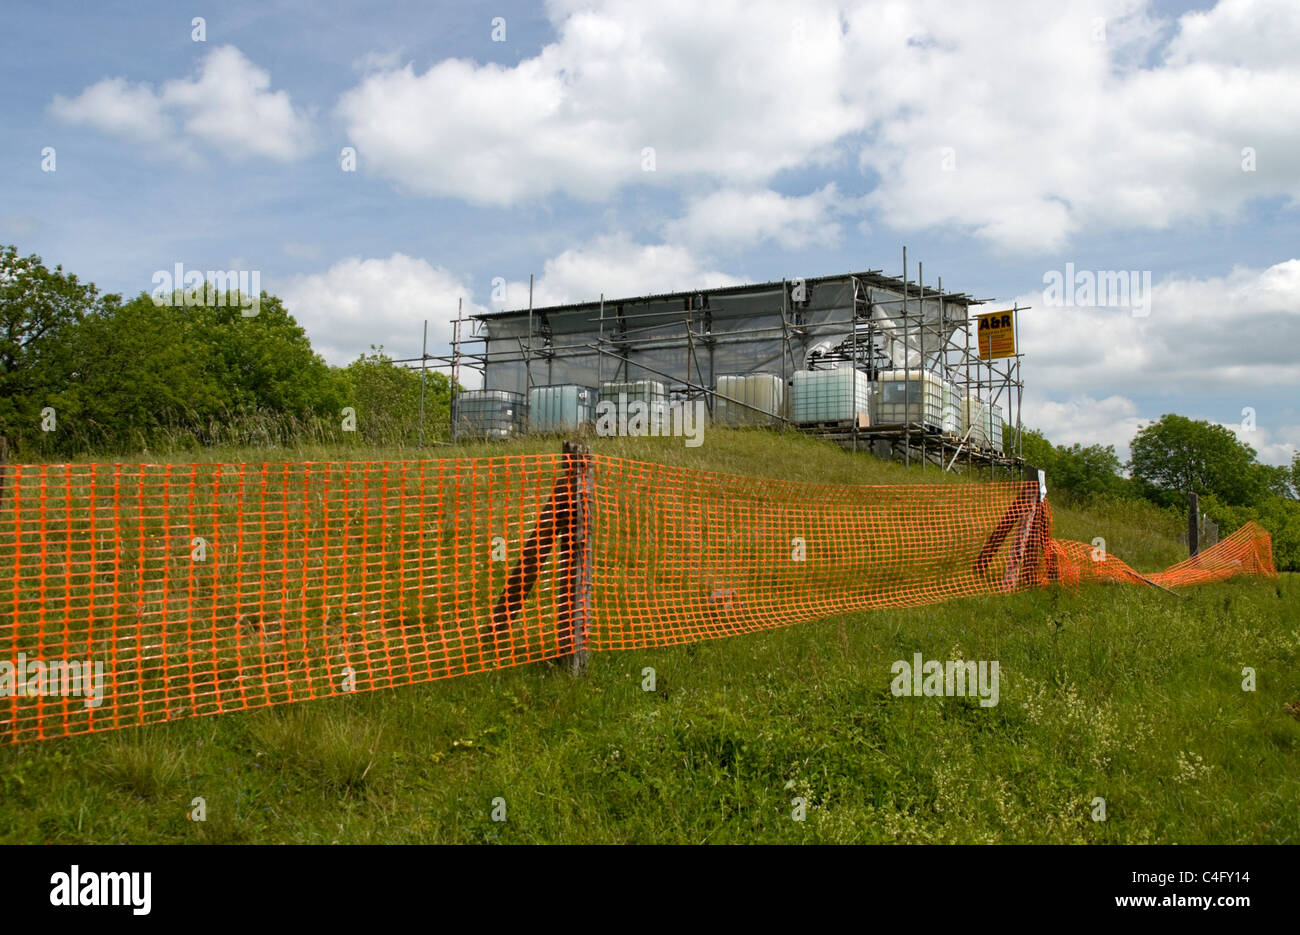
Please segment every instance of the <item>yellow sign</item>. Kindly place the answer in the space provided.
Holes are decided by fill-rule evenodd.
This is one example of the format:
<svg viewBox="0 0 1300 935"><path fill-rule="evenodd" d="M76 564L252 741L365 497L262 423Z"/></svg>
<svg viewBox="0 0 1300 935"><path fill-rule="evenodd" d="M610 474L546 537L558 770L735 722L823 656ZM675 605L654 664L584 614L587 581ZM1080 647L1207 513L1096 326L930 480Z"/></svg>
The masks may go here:
<svg viewBox="0 0 1300 935"><path fill-rule="evenodd" d="M977 315L978 323L978 349L981 360L1016 356L1015 337L1015 310L1002 311Z"/></svg>

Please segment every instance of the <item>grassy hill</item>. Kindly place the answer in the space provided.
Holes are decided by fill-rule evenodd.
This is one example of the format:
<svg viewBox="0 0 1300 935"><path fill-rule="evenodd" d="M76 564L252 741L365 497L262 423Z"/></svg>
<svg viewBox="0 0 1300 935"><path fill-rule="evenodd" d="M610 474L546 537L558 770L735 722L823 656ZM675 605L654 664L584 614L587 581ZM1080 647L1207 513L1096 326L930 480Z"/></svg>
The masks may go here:
<svg viewBox="0 0 1300 935"><path fill-rule="evenodd" d="M1286 575L1275 581L1242 580L1173 594L1129 586L1099 586L960 600L929 607L843 615L770 632L669 649L597 654L585 679L544 665L247 713L0 749L0 842L876 842L1296 842L1300 837L1300 725L1282 707L1300 697L1300 583ZM687 449L679 439L596 439L600 453L720 471L844 483L948 483L960 480L935 469L910 470L798 435L711 429L701 448ZM1153 507L1054 504L1057 537L1106 540L1107 549L1145 572L1179 561L1178 520ZM894 697L890 664L919 652L927 659L998 660L1001 674L999 704L981 708L974 699ZM411 452L348 449L211 451L209 460L411 459ZM512 445L437 449L435 455L464 456L557 450L556 440L530 439ZM206 800L206 822L185 820L196 795ZM1257 672L1256 691L1242 691L1243 668ZM1098 797L1105 799L1106 821L1093 821ZM505 821L493 821L494 800L504 800ZM643 691L647 667L655 670L654 691ZM792 818L796 797L805 803L804 821Z"/></svg>

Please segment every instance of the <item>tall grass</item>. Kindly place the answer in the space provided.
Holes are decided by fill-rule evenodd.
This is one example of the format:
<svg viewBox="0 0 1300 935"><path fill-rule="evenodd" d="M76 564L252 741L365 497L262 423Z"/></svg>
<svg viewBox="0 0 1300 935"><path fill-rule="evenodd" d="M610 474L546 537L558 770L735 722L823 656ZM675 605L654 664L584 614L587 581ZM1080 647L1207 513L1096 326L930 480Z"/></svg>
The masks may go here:
<svg viewBox="0 0 1300 935"><path fill-rule="evenodd" d="M76 842L821 842L1294 843L1300 840L1300 726L1282 707L1300 697L1300 584L1290 577L1278 582L1242 581L1197 589L1180 599L1148 588L1096 586L848 615L763 633L676 648L599 654L584 680L544 666L142 730L0 749L0 840ZM928 659L999 660L1000 704L983 709L973 699L894 697L890 664L918 652ZM194 795L207 799L207 823L185 821ZM1243 692L1241 667L1258 672L1257 691ZM506 802L507 821L492 821L493 798ZM1106 799L1106 821L1093 821L1097 797ZM794 821L795 797L807 803L806 821ZM643 691L647 667L655 670L654 691Z"/></svg>
<svg viewBox="0 0 1300 935"><path fill-rule="evenodd" d="M1131 586L1086 586L840 615L771 631L683 646L596 654L585 679L542 665L274 708L0 749L0 840L7 842L893 842L1296 843L1300 834L1300 725L1283 706L1300 698L1300 582L1288 574L1275 581L1241 580L1172 594ZM704 447L686 450L679 439L594 439L600 453L716 471L838 483L960 482L932 469L912 471L793 434L709 430ZM1170 517L1125 503L1122 510L1102 503L1055 505L1056 535L1087 541L1102 536L1109 551L1147 571L1182 558ZM918 652L926 659L998 660L1002 678L999 705L983 709L973 699L894 697L890 664ZM336 458L349 449L324 445L199 452L214 461ZM471 456L556 451L553 439L528 439L507 445L465 445L428 452ZM196 795L207 801L207 822L186 820ZM366 460L411 455L411 451L366 450ZM1257 673L1255 691L1242 690L1245 666ZM506 800L506 821L491 818L496 798ZM1107 820L1093 821L1098 797L1106 800ZM793 820L796 797L807 805L806 821Z"/></svg>

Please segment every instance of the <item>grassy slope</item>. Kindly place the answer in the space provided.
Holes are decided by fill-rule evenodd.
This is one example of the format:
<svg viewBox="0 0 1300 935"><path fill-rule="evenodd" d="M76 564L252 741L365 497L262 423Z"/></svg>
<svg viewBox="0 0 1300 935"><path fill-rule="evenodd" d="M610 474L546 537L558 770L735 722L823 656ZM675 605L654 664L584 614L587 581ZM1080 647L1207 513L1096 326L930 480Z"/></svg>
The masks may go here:
<svg viewBox="0 0 1300 935"><path fill-rule="evenodd" d="M607 841L932 841L1276 842L1300 840L1300 727L1281 706L1300 697L1300 583L1286 575L1278 582L1243 581L1193 590L1185 599L1134 587L1096 587L957 601L928 608L856 614L691 647L598 655L585 681L545 665L269 710L0 750L0 841L118 842ZM852 483L939 482L940 472L903 469L807 439L768 433L710 431L701 449L685 449L679 440L597 440L599 452L717 470ZM1086 541L1102 535L1109 550L1142 570L1156 570L1180 559L1175 522L1153 510L1100 515L1057 507L1056 535ZM928 659L972 658L1001 662L1001 703L986 710L964 699L894 698L889 665L918 651ZM279 453L224 451L220 460L409 456L398 452L303 450ZM556 450L553 440L529 440L516 446L445 450L450 455ZM208 800L205 824L183 819L193 796ZM1258 670L1258 691L1241 691L1241 667ZM1096 795L1107 798L1107 822L1089 819ZM791 820L792 797L808 801L807 821ZM506 799L507 822L491 821L492 799ZM642 669L656 669L656 692L642 691Z"/></svg>

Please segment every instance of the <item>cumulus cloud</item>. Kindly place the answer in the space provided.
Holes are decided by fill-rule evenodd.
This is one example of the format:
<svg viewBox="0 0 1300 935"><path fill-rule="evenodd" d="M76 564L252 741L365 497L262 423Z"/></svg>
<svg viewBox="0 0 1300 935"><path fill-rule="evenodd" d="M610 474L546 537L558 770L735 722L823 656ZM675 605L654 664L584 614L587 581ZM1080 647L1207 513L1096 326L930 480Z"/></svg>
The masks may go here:
<svg viewBox="0 0 1300 935"><path fill-rule="evenodd" d="M578 198L602 199L623 184L664 184L698 176L722 178L739 185L762 183L781 170L832 157L834 141L863 123L839 96L844 52L837 19L809 20L796 32L797 15L781 2L699 4L681 0L646 5L635 0L613 0L603 3L554 3L548 8L559 38L513 68L456 59L439 62L422 73L410 66L368 75L341 97L336 111L371 170L417 193L455 197L482 204L507 205L559 191Z"/></svg>
<svg viewBox="0 0 1300 935"><path fill-rule="evenodd" d="M871 205L906 231L954 223L1002 248L1027 251L1060 248L1079 230L1163 229L1180 220L1230 217L1252 198L1300 195L1296 158L1300 153L1300 69L1293 56L1253 56L1250 30L1218 32L1221 22L1267 8L1276 42L1294 45L1300 35L1300 8L1266 0L1231 0L1204 19L1194 13L1169 26L1174 39L1146 68L1154 31L1142 2L1084 2L1060 4L1014 3L994 17L978 5L911 4L875 31L856 29L874 66L861 92L886 101L894 113L863 149L862 164L883 176ZM858 8L849 21L865 27L879 18L870 8ZM1256 149L1257 171L1242 172L1245 147ZM908 45L908 36L927 36L934 44Z"/></svg>
<svg viewBox="0 0 1300 935"><path fill-rule="evenodd" d="M131 84L119 76L103 80L87 88L76 98L69 99L56 94L50 107L52 115L63 122L87 124L108 133L130 137L142 142L155 143L167 137L172 129L171 121L164 111L159 97L148 84Z"/></svg>
<svg viewBox="0 0 1300 935"><path fill-rule="evenodd" d="M168 81L157 90L147 83L131 84L121 77L105 78L71 99L56 94L50 106L51 115L65 123L84 125L148 146L151 151L193 160L199 151L216 150L237 161L253 156L288 162L302 156L313 147L311 121L306 113L294 107L287 91L270 91L270 74L250 61L233 45L214 48L202 61L195 77Z"/></svg>
<svg viewBox="0 0 1300 935"><path fill-rule="evenodd" d="M839 243L843 232L835 215L845 208L833 181L806 196L785 196L769 189L755 190L722 189L691 200L684 216L668 225L667 232L670 239L694 245L706 245L718 248L744 249L769 239L788 249L801 249L813 246L833 246Z"/></svg>
<svg viewBox="0 0 1300 935"><path fill-rule="evenodd" d="M1128 308L1050 306L1041 292L1022 295L1018 301L1034 308L1020 317L1026 381L1049 392L1107 394L1115 391L1161 393L1172 387L1210 392L1261 394L1277 386L1300 384L1300 359L1294 350L1300 346L1300 259L1292 259L1263 270L1238 267L1225 276L1198 278L1172 276L1153 283L1148 316L1135 318Z"/></svg>
<svg viewBox="0 0 1300 935"><path fill-rule="evenodd" d="M1293 457L1300 448L1297 444L1300 439L1300 425L1291 425L1281 426L1274 430L1258 424L1250 429L1244 420L1240 422L1228 423L1217 423L1233 432L1239 441L1252 447L1257 453L1257 459L1263 463L1275 465L1290 465Z"/></svg>
<svg viewBox="0 0 1300 935"><path fill-rule="evenodd" d="M331 364L345 365L380 344L391 357L418 357L424 320L428 318L430 353L444 353L451 337L451 323L456 317L458 299L466 298L465 315L484 310L470 303L472 292L462 279L442 268L399 252L387 258L349 258L336 263L324 272L290 278L279 291L291 313L306 330L314 348Z"/></svg>
<svg viewBox="0 0 1300 935"><path fill-rule="evenodd" d="M1130 442L1139 430L1160 416L1142 417L1137 402L1125 396L1114 395L1099 399L1086 394L1078 394L1062 400L1046 399L1036 395L1025 400L1024 425L1040 430L1054 444L1113 445L1122 463L1131 455ZM1224 422L1211 419L1205 420L1229 429L1239 441L1252 447L1263 464L1289 465L1300 440L1300 425L1267 426L1256 423L1252 428L1244 418L1237 422Z"/></svg>
<svg viewBox="0 0 1300 935"><path fill-rule="evenodd" d="M1189 12L1179 19L1179 33L1170 44L1166 60L1180 66L1200 61L1235 67L1286 66L1294 64L1297 11L1292 0L1221 0L1210 10Z"/></svg>
<svg viewBox="0 0 1300 935"><path fill-rule="evenodd" d="M1173 410L1190 396L1218 401L1215 410L1235 412L1245 407L1274 412L1291 401L1278 388L1300 384L1300 361L1294 349L1300 346L1300 260L1292 259L1264 269L1236 268L1223 277L1169 277L1154 283L1147 317L1134 317L1127 308L1046 305L1042 292L1022 295L1017 301L1033 308L1020 316L1020 332L1026 385L1025 422L1058 443L1114 444L1123 452L1140 422L1134 396L1163 407L1151 417ZM1300 434L1296 427L1259 425L1252 433L1240 424L1223 423L1259 451L1262 461L1285 464ZM1179 401L1161 404L1158 399L1171 397Z"/></svg>
<svg viewBox="0 0 1300 935"><path fill-rule="evenodd" d="M610 0L563 0L548 7L558 39L513 67L452 59L419 72L412 66L374 70L340 98L336 112L370 170L412 192L505 206L557 192L596 200L635 183L734 189L764 207L763 189L785 170L857 163L877 187L863 206L900 232L954 226L1007 251L1057 250L1081 230L1164 229L1182 220L1232 217L1254 198L1300 197L1300 63L1291 52L1300 41L1300 8L1287 0L1224 0L1210 12L1159 19L1142 0L1010 0L995 5L940 2L777 3ZM654 148L653 171L647 171L646 148Z"/></svg>
<svg viewBox="0 0 1300 935"><path fill-rule="evenodd" d="M1129 442L1138 429L1148 421L1140 417L1137 403L1127 397L1114 395L1099 399L1083 393L1059 401L1032 397L1026 399L1022 422L1028 427L1038 429L1055 445L1114 445L1121 462L1129 457Z"/></svg>
<svg viewBox="0 0 1300 935"><path fill-rule="evenodd" d="M542 272L534 281L534 307L598 300L602 292L607 299L701 288L713 288L740 283L744 280L708 267L697 255L683 246L667 244L638 244L624 233L600 237L582 246L567 250L545 262ZM527 308L528 281L508 282L504 297L493 297L492 308Z"/></svg>

